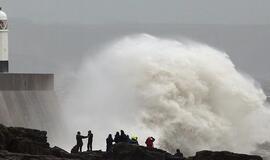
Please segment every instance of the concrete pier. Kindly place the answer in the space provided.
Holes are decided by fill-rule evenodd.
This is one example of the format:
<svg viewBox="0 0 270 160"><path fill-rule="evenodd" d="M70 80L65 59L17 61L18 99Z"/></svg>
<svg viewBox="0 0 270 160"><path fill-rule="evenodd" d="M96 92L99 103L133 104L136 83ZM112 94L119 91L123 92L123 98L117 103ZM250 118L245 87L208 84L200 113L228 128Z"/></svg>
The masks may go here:
<svg viewBox="0 0 270 160"><path fill-rule="evenodd" d="M1 91L6 90L54 90L54 74L38 74L20 73L1 73L0 76L0 89Z"/></svg>
<svg viewBox="0 0 270 160"><path fill-rule="evenodd" d="M54 74L39 74L17 73L1 73L0 76L0 123L10 126L14 126L34 128L43 130L47 130L54 134L55 131L61 126L60 121L60 111L59 105L54 89Z"/></svg>

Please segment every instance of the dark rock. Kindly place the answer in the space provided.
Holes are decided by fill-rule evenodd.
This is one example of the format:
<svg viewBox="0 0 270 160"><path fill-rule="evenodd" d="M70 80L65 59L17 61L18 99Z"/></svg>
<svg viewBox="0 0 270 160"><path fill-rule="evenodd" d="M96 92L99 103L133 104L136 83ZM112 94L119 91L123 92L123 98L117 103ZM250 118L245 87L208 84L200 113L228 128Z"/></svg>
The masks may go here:
<svg viewBox="0 0 270 160"><path fill-rule="evenodd" d="M6 149L7 144L9 144L12 136L10 132L9 133L8 128L0 124L0 148L2 149Z"/></svg>
<svg viewBox="0 0 270 160"><path fill-rule="evenodd" d="M157 149L151 149L141 146L124 143L120 143L113 146L113 151L112 155L113 159L120 160L165 160L169 159L172 155L171 155L167 152Z"/></svg>
<svg viewBox="0 0 270 160"><path fill-rule="evenodd" d="M106 154L106 152L98 151L89 151L77 153L71 153L71 154L64 150L60 148L55 146L56 147L51 148L51 151L52 155L53 155L60 158L76 159L87 160L103 160L106 158L104 158Z"/></svg>
<svg viewBox="0 0 270 160"><path fill-rule="evenodd" d="M71 160L67 158L61 158L50 155L33 155L29 154L15 153L11 153L7 151L0 150L0 160ZM81 160L79 159L74 159L76 158L72 159L73 160Z"/></svg>
<svg viewBox="0 0 270 160"><path fill-rule="evenodd" d="M107 153L106 152L98 151L88 151L84 152L75 154L71 154L74 155L78 156L83 160L107 160L111 158L109 157L106 158Z"/></svg>
<svg viewBox="0 0 270 160"><path fill-rule="evenodd" d="M53 155L57 157L62 157L60 158L65 157L67 157L65 158L70 157L70 154L66 151L56 146L50 149L52 155Z"/></svg>
<svg viewBox="0 0 270 160"><path fill-rule="evenodd" d="M46 131L42 131L17 127L6 127L2 125L0 125L0 146L1 150L8 150L9 152L18 153L24 153L36 155L47 155L51 154L50 151L49 143L47 143L47 133Z"/></svg>
<svg viewBox="0 0 270 160"><path fill-rule="evenodd" d="M174 156L167 152L156 148L151 149L141 146L125 143L119 143L113 146L112 152L108 153L100 151L90 151L79 153L77 152L78 150L77 146L73 147L71 154L62 149L58 147L50 148L49 143L47 143L47 132L38 130L21 128L13 127L6 127L0 124L0 160L179 160L179 157ZM202 152L197 152L195 156L187 158L187 160L263 160L260 156L240 154L225 151L221 152L205 151L200 151Z"/></svg>
<svg viewBox="0 0 270 160"><path fill-rule="evenodd" d="M208 151L201 151L196 153L195 157L191 158L194 160L264 160L259 156L254 155L238 154L234 153L225 151L218 152Z"/></svg>
<svg viewBox="0 0 270 160"><path fill-rule="evenodd" d="M71 153L78 153L79 148L76 144L71 150Z"/></svg>

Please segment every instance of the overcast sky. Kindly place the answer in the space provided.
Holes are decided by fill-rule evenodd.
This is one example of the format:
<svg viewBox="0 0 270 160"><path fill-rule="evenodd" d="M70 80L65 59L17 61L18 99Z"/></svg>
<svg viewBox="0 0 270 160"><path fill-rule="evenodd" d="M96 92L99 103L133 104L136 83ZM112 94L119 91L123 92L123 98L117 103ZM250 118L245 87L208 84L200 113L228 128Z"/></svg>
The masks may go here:
<svg viewBox="0 0 270 160"><path fill-rule="evenodd" d="M80 66L84 56L95 54L95 49L118 38L132 34L143 33L147 33L159 37L170 38L183 37L204 43L217 48L228 53L239 70L246 72L259 79L270 79L269 67L270 33L270 0L0 0L0 5L8 15L9 19L9 47L10 67L12 72L50 72L55 73L63 68L67 67L66 71L75 70ZM94 24L101 24L97 28ZM38 64L33 68L33 63ZM217 24L215 25L203 25L205 24ZM262 25L260 26L250 26L252 25Z"/></svg>
<svg viewBox="0 0 270 160"><path fill-rule="evenodd" d="M77 23L88 24L111 23L168 23L191 24L269 24L270 14L270 0L0 0L0 6L7 10L10 18L22 18L31 20L37 23Z"/></svg>

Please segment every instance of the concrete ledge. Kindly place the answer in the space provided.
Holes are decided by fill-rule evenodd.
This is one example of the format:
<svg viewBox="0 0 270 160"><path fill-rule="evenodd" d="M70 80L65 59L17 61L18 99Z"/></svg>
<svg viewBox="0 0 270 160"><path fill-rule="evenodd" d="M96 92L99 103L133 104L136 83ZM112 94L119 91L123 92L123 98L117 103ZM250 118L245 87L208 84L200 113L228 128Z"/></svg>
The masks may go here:
<svg viewBox="0 0 270 160"><path fill-rule="evenodd" d="M0 90L54 90L54 74L38 74L18 73L0 73Z"/></svg>

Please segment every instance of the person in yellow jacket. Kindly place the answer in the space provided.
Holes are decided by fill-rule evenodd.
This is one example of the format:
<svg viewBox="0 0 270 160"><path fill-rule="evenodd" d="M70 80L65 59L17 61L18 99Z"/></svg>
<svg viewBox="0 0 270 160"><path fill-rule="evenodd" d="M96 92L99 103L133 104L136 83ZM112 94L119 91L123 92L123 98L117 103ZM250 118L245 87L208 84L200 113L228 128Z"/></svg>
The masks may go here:
<svg viewBox="0 0 270 160"><path fill-rule="evenodd" d="M138 137L136 136L132 136L130 142L132 144L139 145L138 142Z"/></svg>

